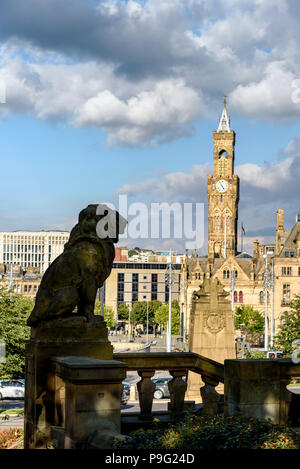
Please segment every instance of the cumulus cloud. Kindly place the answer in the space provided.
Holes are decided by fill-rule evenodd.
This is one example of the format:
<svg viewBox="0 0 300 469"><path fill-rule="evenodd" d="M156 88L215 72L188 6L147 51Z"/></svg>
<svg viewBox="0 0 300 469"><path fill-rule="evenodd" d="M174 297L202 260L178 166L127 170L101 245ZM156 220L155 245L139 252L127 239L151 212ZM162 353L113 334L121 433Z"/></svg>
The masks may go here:
<svg viewBox="0 0 300 469"><path fill-rule="evenodd" d="M109 145L118 144L133 145L162 143L193 133L193 122L218 111L224 90L228 95L232 113L262 119L297 119L300 114L300 103L292 97L298 97L300 73L299 27L300 5L296 0L279 0L275 2L266 0L148 0L142 2L135 0L124 1L108 0L101 2L82 0L46 0L39 2L32 0L2 0L0 4L0 78L7 82L7 105L1 108L3 114L11 112L31 112L39 118L68 119L74 126L93 125L106 131Z"/></svg>
<svg viewBox="0 0 300 469"><path fill-rule="evenodd" d="M106 128L108 132L108 143L147 143L151 143L153 137L161 139L174 134L174 138L179 133L189 132L189 126L183 127L194 120L202 109L201 99L194 90L185 86L184 81L167 80L156 84L153 90L141 92L125 101L120 100L107 89L86 101L79 111L75 121L77 125L93 125Z"/></svg>

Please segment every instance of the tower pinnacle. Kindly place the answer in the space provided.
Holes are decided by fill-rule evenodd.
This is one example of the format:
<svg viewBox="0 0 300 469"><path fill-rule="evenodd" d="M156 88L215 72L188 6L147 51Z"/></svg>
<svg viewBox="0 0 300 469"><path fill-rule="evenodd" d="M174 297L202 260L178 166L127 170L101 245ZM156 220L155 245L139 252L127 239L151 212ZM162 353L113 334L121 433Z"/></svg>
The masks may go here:
<svg viewBox="0 0 300 469"><path fill-rule="evenodd" d="M228 116L226 106L227 103L226 100L227 97L225 93L224 96L224 105L222 114L219 121L219 124L217 132L229 132L231 131L230 126L230 119Z"/></svg>

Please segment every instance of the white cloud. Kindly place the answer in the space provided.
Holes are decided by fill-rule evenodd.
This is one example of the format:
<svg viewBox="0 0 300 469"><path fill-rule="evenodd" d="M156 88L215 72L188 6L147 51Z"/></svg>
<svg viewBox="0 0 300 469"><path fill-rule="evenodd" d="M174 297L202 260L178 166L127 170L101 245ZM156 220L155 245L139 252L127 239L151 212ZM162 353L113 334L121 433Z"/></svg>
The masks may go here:
<svg viewBox="0 0 300 469"><path fill-rule="evenodd" d="M141 92L125 101L120 100L108 90L102 91L84 103L75 119L76 124L80 126L89 124L106 128L108 132L108 141L113 144L118 143L132 144L139 143L154 143L153 138L163 136L169 131L178 131L177 127L192 121L202 112L202 104L201 99L195 91L185 86L184 81L174 80L167 80L156 84L153 90Z"/></svg>
<svg viewBox="0 0 300 469"><path fill-rule="evenodd" d="M60 0L46 0L38 4L33 0L2 0L0 7L0 78L7 80L7 105L1 107L2 112L31 112L39 118L67 119L75 125L94 125L107 132L109 144L139 145L161 143L190 134L193 130L192 123L204 116L218 112L223 91L228 94L232 113L263 119L298 119L300 114L300 104L292 101L293 84L300 76L299 24L300 4L294 0L273 2L269 0L163 0L86 2L82 0L65 0L62 8Z"/></svg>

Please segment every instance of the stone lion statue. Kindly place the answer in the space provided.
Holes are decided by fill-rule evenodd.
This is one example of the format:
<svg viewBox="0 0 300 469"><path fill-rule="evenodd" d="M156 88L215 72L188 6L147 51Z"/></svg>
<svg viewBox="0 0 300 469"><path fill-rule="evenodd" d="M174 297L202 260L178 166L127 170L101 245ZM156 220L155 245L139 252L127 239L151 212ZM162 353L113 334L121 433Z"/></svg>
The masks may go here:
<svg viewBox="0 0 300 469"><path fill-rule="evenodd" d="M114 243L118 243L118 235L124 232L127 221L115 211L102 204L87 205L88 206L80 212L78 222L71 231L69 241L65 244L63 253L55 259L45 272L38 290L34 307L30 316L27 321L27 325L35 327L42 322L47 322L59 317L67 317L74 315L73 311L77 305L77 316L83 316L90 322L94 316L94 308L97 291L103 284L110 273L115 255Z"/></svg>

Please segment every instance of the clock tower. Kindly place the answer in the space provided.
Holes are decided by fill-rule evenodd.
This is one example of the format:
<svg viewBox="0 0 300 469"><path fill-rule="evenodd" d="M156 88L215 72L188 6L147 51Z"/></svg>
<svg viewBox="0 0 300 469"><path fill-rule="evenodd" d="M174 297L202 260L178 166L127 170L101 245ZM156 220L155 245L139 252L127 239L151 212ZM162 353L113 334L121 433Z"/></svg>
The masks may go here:
<svg viewBox="0 0 300 469"><path fill-rule="evenodd" d="M208 175L207 189L208 205L208 259L221 258L225 258L229 256L236 255L237 249L237 226L238 212L239 190L239 180L238 176L234 174L234 160L235 132L230 129L230 120L227 114L226 103L226 95L224 98L224 108L219 123L218 130L213 130L214 158L214 171L213 175Z"/></svg>

